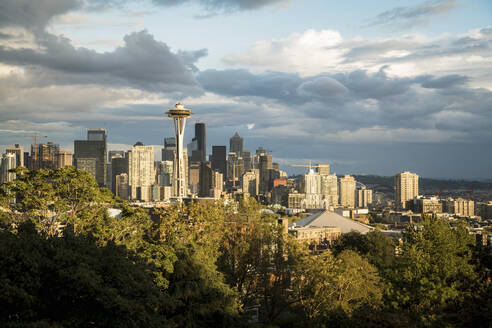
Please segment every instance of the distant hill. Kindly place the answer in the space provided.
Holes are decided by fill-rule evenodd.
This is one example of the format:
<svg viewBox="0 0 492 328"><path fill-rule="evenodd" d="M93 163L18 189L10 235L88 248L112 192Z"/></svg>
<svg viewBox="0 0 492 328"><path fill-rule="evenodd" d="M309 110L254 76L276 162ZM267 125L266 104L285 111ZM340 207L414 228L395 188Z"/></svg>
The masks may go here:
<svg viewBox="0 0 492 328"><path fill-rule="evenodd" d="M474 189L475 190L492 190L492 182L475 181L465 180L452 180L421 178L419 180L419 189L423 191L437 191L441 189L444 191L461 191ZM394 187L394 177L371 175L354 175L355 179L360 182L373 188L378 191L392 191Z"/></svg>

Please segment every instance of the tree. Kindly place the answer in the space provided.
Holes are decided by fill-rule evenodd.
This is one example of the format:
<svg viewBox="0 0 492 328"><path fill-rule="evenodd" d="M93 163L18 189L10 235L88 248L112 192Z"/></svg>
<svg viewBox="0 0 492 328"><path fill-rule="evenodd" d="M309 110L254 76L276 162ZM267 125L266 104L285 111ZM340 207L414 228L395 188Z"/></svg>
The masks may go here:
<svg viewBox="0 0 492 328"><path fill-rule="evenodd" d="M90 222L90 218L102 216L107 210L105 204L109 205L115 203L110 192L104 188L99 188L94 178L88 172L69 167L57 170L41 170L29 171L23 167L17 167L16 172L17 179L2 186L5 193L3 199L16 200L8 204L11 215L11 223L15 225L26 220L32 221L40 231L51 236L55 235L64 224L69 223L73 225L75 232L79 231L79 224Z"/></svg>
<svg viewBox="0 0 492 328"><path fill-rule="evenodd" d="M178 326L188 327L209 326L228 326L235 322L239 310L239 306L236 292L226 283L223 275L217 268L216 262L219 255L219 242L223 233L224 222L228 210L223 204L219 203L205 207L194 203L186 206L182 204L161 211L159 220L153 228L157 242L174 250L177 259L173 264L173 270L166 277L169 282L169 286L166 290L173 302L173 307L169 315L172 321Z"/></svg>
<svg viewBox="0 0 492 328"><path fill-rule="evenodd" d="M287 312L297 301L293 296L291 284L297 272L297 266L306 249L289 235L285 234L274 218L267 214L260 214L258 205L254 202L244 201L239 204L239 209L236 214L230 213L227 220L221 242L220 255L218 259L219 270L224 273L227 283L238 291L243 307L259 306L262 319L265 323L272 323Z"/></svg>
<svg viewBox="0 0 492 328"><path fill-rule="evenodd" d="M335 255L347 250L352 250L368 259L370 263L376 266L382 272L392 266L395 259L395 251L396 243L392 238L385 235L379 230L371 231L364 235L354 231L349 233L344 234L334 242L333 251Z"/></svg>
<svg viewBox="0 0 492 328"><path fill-rule="evenodd" d="M350 318L354 312L364 307L376 309L381 305L382 293L379 276L375 267L355 252L350 250L345 250L336 256L326 253L314 256L306 256L299 268L300 274L298 280L293 283L294 291L299 300L299 306L312 325L323 325L323 323L340 320L340 318Z"/></svg>
<svg viewBox="0 0 492 328"><path fill-rule="evenodd" d="M442 322L453 317L465 300L472 293L478 277L471 261L473 240L463 225L452 229L447 222L443 220L424 217L418 225L411 225L405 231L401 257L397 257L391 277L392 286L388 291L387 295L391 302L392 307L398 311L403 311L412 317L418 323L422 325L435 325L438 321Z"/></svg>
<svg viewBox="0 0 492 328"><path fill-rule="evenodd" d="M17 234L9 231L0 231L0 318L2 325L13 327L57 327L85 327L89 326L110 327L161 327L167 324L164 314L165 297L153 282L145 261L123 247L108 243L105 247L98 246L93 238L81 235L77 236L67 229L61 237L52 237L40 235L35 229L32 222L21 223Z"/></svg>

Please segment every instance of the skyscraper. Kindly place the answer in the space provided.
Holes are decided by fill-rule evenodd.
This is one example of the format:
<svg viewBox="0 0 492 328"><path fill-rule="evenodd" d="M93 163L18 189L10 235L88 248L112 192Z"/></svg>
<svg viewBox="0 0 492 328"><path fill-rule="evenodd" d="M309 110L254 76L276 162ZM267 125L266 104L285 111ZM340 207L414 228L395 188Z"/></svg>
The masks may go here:
<svg viewBox="0 0 492 328"><path fill-rule="evenodd" d="M197 194L199 193L200 173L200 162L192 162L194 163L189 163L188 168L188 184L191 194Z"/></svg>
<svg viewBox="0 0 492 328"><path fill-rule="evenodd" d="M199 193L198 193L200 197L210 197L213 183L212 179L213 177L212 173L213 173L209 163L202 162L200 163L199 180Z"/></svg>
<svg viewBox="0 0 492 328"><path fill-rule="evenodd" d="M61 149L55 154L56 164L56 169L58 169L63 168L67 166L71 166L73 161L73 157L72 153L66 150Z"/></svg>
<svg viewBox="0 0 492 328"><path fill-rule="evenodd" d="M115 195L123 199L127 200L128 198L128 188L129 190L128 181L128 174L124 173L120 174L115 177Z"/></svg>
<svg viewBox="0 0 492 328"><path fill-rule="evenodd" d="M212 170L217 170L225 176L227 176L227 169L226 150L226 146L212 146L211 165Z"/></svg>
<svg viewBox="0 0 492 328"><path fill-rule="evenodd" d="M349 175L345 175L345 176L339 179L340 189L339 187L340 193L340 204L341 206L354 208L355 206L355 199L356 181L353 177Z"/></svg>
<svg viewBox="0 0 492 328"><path fill-rule="evenodd" d="M108 161L111 163L112 158L117 155L120 155L121 157L125 157L125 151L121 150L110 150L112 151L108 151Z"/></svg>
<svg viewBox="0 0 492 328"><path fill-rule="evenodd" d="M173 161L161 161L158 166L158 185L168 187L172 186L173 172Z"/></svg>
<svg viewBox="0 0 492 328"><path fill-rule="evenodd" d="M252 169L252 170L245 173L242 177L242 189L243 193L247 194L250 196L255 197L258 195L259 191L259 184L260 180L259 175L259 170L255 169Z"/></svg>
<svg viewBox="0 0 492 328"><path fill-rule="evenodd" d="M316 167L317 173L321 175L329 175L330 173L330 164L317 164Z"/></svg>
<svg viewBox="0 0 492 328"><path fill-rule="evenodd" d="M11 170L16 168L17 166L16 154L12 153L7 153L3 155L2 156L0 162L0 182L4 183L6 182L10 182L14 181L16 177L16 173L14 172L8 172Z"/></svg>
<svg viewBox="0 0 492 328"><path fill-rule="evenodd" d="M153 146L145 146L142 142L137 142L128 153L128 170L129 174L128 179L130 199L136 199L144 201L150 201L152 197L151 188L155 181L154 166L154 155Z"/></svg>
<svg viewBox="0 0 492 328"><path fill-rule="evenodd" d="M249 150L245 150L242 152L242 156L244 164L244 172L246 172L252 169L253 168L252 165L251 153Z"/></svg>
<svg viewBox="0 0 492 328"><path fill-rule="evenodd" d="M13 145L15 146L11 146L6 149L6 153L12 153L16 155L16 165L19 166L24 166L24 148L18 144Z"/></svg>
<svg viewBox="0 0 492 328"><path fill-rule="evenodd" d="M87 134L87 140L90 141L104 141L105 145L107 141L107 133L105 129L101 128L89 128Z"/></svg>
<svg viewBox="0 0 492 328"><path fill-rule="evenodd" d="M240 137L237 132L236 132L233 137L230 138L230 148L229 152L236 153L237 156L241 156L241 154L243 150L243 138Z"/></svg>
<svg viewBox="0 0 492 328"><path fill-rule="evenodd" d="M398 208L405 209L407 201L412 199L417 196L418 196L419 192L418 181L419 177L417 174L406 171L400 173L395 176L395 206Z"/></svg>
<svg viewBox="0 0 492 328"><path fill-rule="evenodd" d="M304 188L303 192L307 194L320 194L321 192L321 177L319 174L315 173L313 169L310 168L308 173L304 175Z"/></svg>
<svg viewBox="0 0 492 328"><path fill-rule="evenodd" d="M259 193L265 195L267 194L269 190L270 178L270 170L272 170L273 166L272 160L272 156L268 154L265 153L259 156L259 172L260 180L259 189Z"/></svg>
<svg viewBox="0 0 492 328"><path fill-rule="evenodd" d="M104 186L106 182L107 166L106 168L107 157L106 130L102 129L97 129L91 128L88 132L88 140L74 140L74 153L73 157L75 166L78 169L87 171L93 175L100 186Z"/></svg>
<svg viewBox="0 0 492 328"><path fill-rule="evenodd" d="M117 193L116 186L117 188L116 179L117 175L125 174L127 175L126 179L128 180L129 167L128 162L128 158L125 157L124 153L122 154L117 154L111 157L111 188L112 192L116 195Z"/></svg>
<svg viewBox="0 0 492 328"><path fill-rule="evenodd" d="M174 163L176 148L176 141L175 137L167 137L169 138L164 138L164 147L162 151L162 161L173 161Z"/></svg>
<svg viewBox="0 0 492 328"><path fill-rule="evenodd" d="M339 201L338 190L338 179L336 175L337 174L320 174L321 178L321 193L326 200L327 200L330 206L337 206Z"/></svg>
<svg viewBox="0 0 492 328"><path fill-rule="evenodd" d="M214 198L220 198L223 190L223 180L224 182L223 174L217 171L213 170L212 171L212 194Z"/></svg>
<svg viewBox="0 0 492 328"><path fill-rule="evenodd" d="M206 162L206 127L205 123L196 123L195 126L195 138L194 138L196 141L198 154L193 158L195 158L204 163Z"/></svg>
<svg viewBox="0 0 492 328"><path fill-rule="evenodd" d="M56 155L60 150L59 145L55 144L52 142L48 142L45 144L42 143L38 144L37 156L37 160L36 167L40 169L56 169L57 160ZM34 154L34 151L31 153Z"/></svg>

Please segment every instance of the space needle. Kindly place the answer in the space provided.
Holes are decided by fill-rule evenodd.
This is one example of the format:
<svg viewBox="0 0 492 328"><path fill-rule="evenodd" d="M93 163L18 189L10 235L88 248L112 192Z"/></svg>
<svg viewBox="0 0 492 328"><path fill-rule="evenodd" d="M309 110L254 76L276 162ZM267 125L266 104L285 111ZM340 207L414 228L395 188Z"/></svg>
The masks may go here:
<svg viewBox="0 0 492 328"><path fill-rule="evenodd" d="M183 152L183 142L186 120L192 114L191 110L184 108L183 104L179 100L173 109L169 109L166 113L174 122L174 126L176 141L176 149L173 174L173 181L175 196L179 202L180 201L187 196L187 185L185 179L185 166Z"/></svg>

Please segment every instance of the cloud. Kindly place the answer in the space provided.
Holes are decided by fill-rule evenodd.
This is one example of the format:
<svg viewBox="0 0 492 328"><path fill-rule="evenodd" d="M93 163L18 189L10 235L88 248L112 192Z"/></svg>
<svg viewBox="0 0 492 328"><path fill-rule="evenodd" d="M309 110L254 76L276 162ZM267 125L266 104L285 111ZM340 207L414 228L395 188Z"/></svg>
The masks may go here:
<svg viewBox="0 0 492 328"><path fill-rule="evenodd" d="M36 38L39 45L38 49L25 48L15 49L0 45L0 62L11 65L17 65L25 67L27 73L40 83L59 84L88 84L93 83L111 85L127 86L159 92L186 90L191 93L196 84L192 72L197 70L195 64L197 60L207 54L206 49L188 52L182 51L175 53L165 43L155 40L153 36L146 31L140 31L124 36L124 45L111 52L100 53L86 48L75 48L67 38L55 36L46 32Z"/></svg>
<svg viewBox="0 0 492 328"><path fill-rule="evenodd" d="M44 28L52 18L70 11L81 8L82 4L82 0L45 0L41 1L21 0L2 0L0 3L0 27L10 26L34 28Z"/></svg>
<svg viewBox="0 0 492 328"><path fill-rule="evenodd" d="M216 70L212 69L201 72L197 75L198 82L207 90L221 95L238 96L255 96L269 98L290 100L294 101L297 96L296 90L302 81L298 75L279 72L267 72L256 75L246 70Z"/></svg>
<svg viewBox="0 0 492 328"><path fill-rule="evenodd" d="M287 0L153 0L154 4L165 6L173 6L180 5L186 3L192 2L197 3L206 9L210 11L221 11L228 12L240 10L252 10L261 8L272 5L286 5L291 1Z"/></svg>
<svg viewBox="0 0 492 328"><path fill-rule="evenodd" d="M320 77L313 80L302 83L298 88L297 91L300 95L307 97L324 98L330 98L338 96L344 95L349 91L346 87L336 80L332 78L324 76L326 77Z"/></svg>
<svg viewBox="0 0 492 328"><path fill-rule="evenodd" d="M337 31L327 30L307 30L302 33L295 33L283 39L256 42L247 50L242 53L224 56L223 60L225 64L233 67L250 68L256 72L275 71L295 73L302 77L313 76L326 72L333 74L360 71L375 73L383 68L386 75L408 77L429 74L439 77L445 75L453 75L468 76L470 85L492 88L492 78L490 72L492 61L492 28L483 28L456 35L443 35L430 38L420 35L408 35L397 38L362 38L344 39Z"/></svg>
<svg viewBox="0 0 492 328"><path fill-rule="evenodd" d="M445 14L449 12L460 5L456 0L436 0L434 1L425 1L415 6L397 7L381 13L375 17L369 26L396 24L408 27L420 24L426 24L432 16Z"/></svg>
<svg viewBox="0 0 492 328"><path fill-rule="evenodd" d="M469 81L469 78L465 76L454 74L450 74L452 75L448 75L438 78L425 76L421 78L422 82L421 84L424 88L443 89L451 88L451 87L463 85Z"/></svg>
<svg viewBox="0 0 492 328"><path fill-rule="evenodd" d="M338 31L330 30L324 30L318 31L310 29L302 33L295 33L284 39L269 41L259 41L253 44L249 51L245 53L225 56L223 60L227 65L257 67L261 69L277 71L294 72L304 75L313 75L320 72L334 70L343 60L343 55L347 50L340 46L342 39Z"/></svg>

